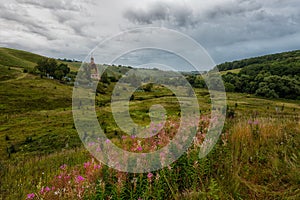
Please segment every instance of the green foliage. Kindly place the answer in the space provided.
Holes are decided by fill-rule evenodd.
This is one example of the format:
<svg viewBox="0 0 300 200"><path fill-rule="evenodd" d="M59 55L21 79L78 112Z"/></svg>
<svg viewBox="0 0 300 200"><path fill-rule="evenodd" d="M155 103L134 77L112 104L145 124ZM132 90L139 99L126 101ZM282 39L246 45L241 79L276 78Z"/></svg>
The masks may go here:
<svg viewBox="0 0 300 200"><path fill-rule="evenodd" d="M208 198L211 199L216 200L220 199L220 194L219 196L220 189L219 191L218 183L213 179L215 178L211 178L210 183L208 189L209 189L208 194Z"/></svg>
<svg viewBox="0 0 300 200"><path fill-rule="evenodd" d="M101 82L106 84L110 84L110 78L108 77L108 73L106 72L104 72L101 77Z"/></svg>
<svg viewBox="0 0 300 200"><path fill-rule="evenodd" d="M225 84L224 84L226 92L234 92L235 90L235 86L231 83L225 82Z"/></svg>
<svg viewBox="0 0 300 200"><path fill-rule="evenodd" d="M142 89L146 92L151 92L153 88L154 84L152 83L148 83L144 85L143 85Z"/></svg>
<svg viewBox="0 0 300 200"><path fill-rule="evenodd" d="M62 63L58 65L57 61L55 59L51 58L44 58L39 61L38 62L36 68L41 74L42 75L48 75L53 77L56 79L60 80L70 72L70 67L69 69L68 65Z"/></svg>
<svg viewBox="0 0 300 200"><path fill-rule="evenodd" d="M276 72L277 73L281 73L281 71L285 71L285 70L281 68L281 67L287 64L297 63L298 62L299 64L300 59L299 54L300 56L300 51L299 50L295 51L281 53L269 55L253 58L246 59L239 61L230 62L226 62L222 64L215 66L217 67L219 71L226 71L234 69L242 68L252 66L256 66L256 70L253 71L260 71L261 67L261 64L268 66L270 66L274 64L275 63L280 63L282 66L277 65L277 67L272 70ZM299 69L297 69L298 73L299 75ZM291 71L295 71L292 68ZM288 74L290 74L289 71Z"/></svg>
<svg viewBox="0 0 300 200"><path fill-rule="evenodd" d="M127 174L124 182L118 180L116 171L105 169L97 178L97 186L88 189L91 193L86 194L86 199L214 199L299 199L299 169L300 165L299 160L299 129L298 124L300 105L298 100L272 100L260 98L245 94L228 93L228 107L234 108L235 119L227 119L224 131L214 149L206 158L199 160L197 149L185 154L175 163L168 168L155 172L151 184L147 178L147 174ZM66 164L76 171L82 169L82 163L89 159L89 155L82 149L77 149L81 144L73 122L71 106L72 87L60 84L56 81L40 78L31 74L22 74L22 68L0 66L0 137L0 157L0 199L24 199L27 193L40 192L40 185L50 185L53 178L60 174L59 166ZM234 85L236 91L245 91L255 94L258 89L266 89L261 95L269 94L267 90L273 90L279 96L293 95L291 91L296 90L295 83L299 80L298 76L282 76L264 72L259 73L252 78L253 72L245 74L226 74L226 82ZM167 116L179 116L180 111L178 102L172 92L156 84L150 92L134 92L134 101L130 101L130 113L136 124L149 125L149 108L154 104L161 104L167 111ZM118 143L118 139L124 133L118 129L110 112L110 93L114 87L114 83L107 84L100 82L97 89L96 104L96 111L99 123L109 137ZM199 100L199 105L203 115L207 114L211 108L208 90L196 88L195 92ZM255 115L263 117L258 124L249 124L248 119ZM199 76L193 79L194 86L203 81ZM166 80L176 84L180 79ZM206 127L201 127L200 132L204 131ZM277 113L275 107L281 108ZM114 72L119 69L113 66ZM109 78L113 73L109 71Z"/></svg>
<svg viewBox="0 0 300 200"><path fill-rule="evenodd" d="M296 75L282 76L277 75L273 75L269 72L262 71L254 73L246 73L242 69L239 74L228 73L222 76L223 80L224 80L227 91L233 92L238 92L254 94L265 97L270 98L284 98L295 99L299 98L300 94L300 73Z"/></svg>
<svg viewBox="0 0 300 200"><path fill-rule="evenodd" d="M223 75L222 77L225 83L226 90L229 92L239 92L253 94L264 97L269 98L282 98L295 99L299 98L300 94L300 51L293 51L284 53L271 55L231 62L232 63L225 63L217 66L220 71L232 70L233 69L242 68L238 73L233 73L229 72Z"/></svg>

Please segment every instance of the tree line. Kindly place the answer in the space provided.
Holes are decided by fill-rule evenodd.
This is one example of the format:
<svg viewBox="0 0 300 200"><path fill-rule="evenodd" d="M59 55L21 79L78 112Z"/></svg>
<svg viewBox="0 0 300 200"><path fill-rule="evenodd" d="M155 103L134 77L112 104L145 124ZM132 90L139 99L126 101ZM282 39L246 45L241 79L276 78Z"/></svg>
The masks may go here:
<svg viewBox="0 0 300 200"><path fill-rule="evenodd" d="M53 77L54 79L61 80L68 74L70 73L70 69L67 64L62 63L58 64L56 60L52 58L44 58L39 61L38 62L36 67L35 68L36 70L34 71L38 71L41 76L42 77L47 75Z"/></svg>
<svg viewBox="0 0 300 200"><path fill-rule="evenodd" d="M271 55L231 62L229 62L215 66L221 71L226 71L239 68L242 69L237 73L228 72L222 75L222 80L223 78L225 88L227 92L235 92L253 94L268 98L277 98L300 99L300 51L293 51L284 53ZM197 88L207 88L206 84L201 76L191 76L190 74L187 78L191 85Z"/></svg>

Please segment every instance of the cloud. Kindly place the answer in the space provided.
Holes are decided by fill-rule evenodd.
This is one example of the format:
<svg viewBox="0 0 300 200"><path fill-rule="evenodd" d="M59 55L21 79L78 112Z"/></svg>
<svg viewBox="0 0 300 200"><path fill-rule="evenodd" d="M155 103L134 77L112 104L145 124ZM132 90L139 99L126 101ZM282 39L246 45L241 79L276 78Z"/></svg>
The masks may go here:
<svg viewBox="0 0 300 200"><path fill-rule="evenodd" d="M174 3L154 2L156 3L152 3L146 8L131 8L127 10L123 13L123 16L131 22L137 24L153 24L158 21L168 21L172 24L176 26L188 26L193 24L195 21L194 10L187 5L183 4Z"/></svg>
<svg viewBox="0 0 300 200"><path fill-rule="evenodd" d="M3 46L19 48L54 57L68 57L82 60L93 47L104 39L125 30L138 27L159 26L173 29L189 35L206 48L217 63L240 58L265 54L279 50L300 49L300 42L293 43L291 38L296 41L296 36L300 35L300 2L296 0L267 0L263 1L255 0L187 0L183 1L175 0L162 0L158 1L148 0L128 0L124 1L112 0L108 1L102 0L97 1L89 0L53 0L49 1L31 0L0 0L0 45ZM138 55L133 58L138 60ZM141 55L141 59L146 58Z"/></svg>
<svg viewBox="0 0 300 200"><path fill-rule="evenodd" d="M25 5L31 5L54 10L67 10L80 11L82 8L78 1L73 1L75 0L70 1L60 0L42 1L38 0L16 0L17 3Z"/></svg>
<svg viewBox="0 0 300 200"><path fill-rule="evenodd" d="M264 54L276 51L276 47L279 49L289 49L287 48L282 48L283 41L290 36L300 33L300 28L299 24L300 20L300 1L288 0L284 2L276 0L268 0L264 1L252 0L232 0L194 1L190 0L182 4L177 1L153 2L133 8L128 8L123 15L126 19L137 26L141 25L162 26L181 31L191 36L206 48L210 52L217 62L222 62L236 58L247 57L247 53L252 56ZM290 41L285 44L294 50L295 44L292 48Z"/></svg>
<svg viewBox="0 0 300 200"><path fill-rule="evenodd" d="M90 5L87 1L68 1L68 3L61 1L50 1L18 0L12 0L11 2L0 4L0 38L1 36L0 46L3 46L22 49L39 53L53 57L77 57L83 54L83 50L88 51L88 47L92 47L91 42L94 38L86 31L93 20L90 20L86 11Z"/></svg>

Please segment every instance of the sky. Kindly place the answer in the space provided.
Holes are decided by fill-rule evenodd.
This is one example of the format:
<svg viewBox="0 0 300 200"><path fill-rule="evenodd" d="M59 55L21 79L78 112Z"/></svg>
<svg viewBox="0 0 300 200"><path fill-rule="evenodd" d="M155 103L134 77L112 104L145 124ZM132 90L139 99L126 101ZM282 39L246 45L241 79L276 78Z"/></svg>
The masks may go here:
<svg viewBox="0 0 300 200"><path fill-rule="evenodd" d="M233 60L292 50L300 49L300 0L294 0L209 0L96 0L53 0L49 1L43 0L0 0L0 46L20 49L56 58L69 58L83 61L95 46L106 39L121 32L137 28L154 27L162 27L175 30L190 37L196 41L206 50L208 54L217 64ZM135 66L141 63L158 62L163 59L170 65L174 65L183 70L189 67L180 61L171 54L148 50L141 50L140 52L134 51L122 57L116 61L118 64L131 65ZM157 42L164 43L163 39ZM129 44L130 40L123 44Z"/></svg>

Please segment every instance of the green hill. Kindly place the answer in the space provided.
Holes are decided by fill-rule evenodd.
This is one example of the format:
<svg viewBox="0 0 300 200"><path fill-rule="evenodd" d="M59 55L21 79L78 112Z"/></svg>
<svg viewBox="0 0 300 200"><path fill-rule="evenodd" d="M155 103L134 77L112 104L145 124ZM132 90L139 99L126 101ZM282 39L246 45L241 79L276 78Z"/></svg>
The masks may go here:
<svg viewBox="0 0 300 200"><path fill-rule="evenodd" d="M297 100L259 98L252 95L228 92L227 97L227 103L233 114L233 118L228 118L225 125L224 133L209 157L199 160L198 155L198 150L194 149L168 168L158 171L156 177L152 182L144 175L124 174L125 179L118 179L115 174L122 175L103 166L95 177L86 167L91 157L84 148L75 127L72 112L72 86L50 79L29 73L24 73L24 68L33 68L42 56L22 51L4 48L0 48L0 182L0 199L25 199L27 194L34 192L39 199L75 199L76 192L71 185L69 191L64 184L74 184L74 181L59 181L59 174L84 176L88 185L91 178L96 182L84 188L86 199L105 199L109 198L118 199L142 198L145 190L145 200L149 197L156 199L169 199L173 192L167 188L177 188L173 194L174 198L191 199L223 199L250 199L255 197L262 199L299 199L299 146L299 130L298 126L300 105ZM166 133L174 132L173 119L175 124L180 110L177 98L168 89L155 85L151 91L136 91L130 103L130 114L135 122L139 125L149 125L150 121L149 109L154 105L162 105L166 110L172 126L166 126ZM129 143L132 138L123 141L124 132L118 127L111 112L111 95L116 83L111 79L106 83L102 83L104 93L97 91L95 97L97 118L106 135L116 144L129 149L133 146ZM195 93L198 97L199 105L203 119L199 128L203 131L208 130L209 117L205 115L211 111L211 102L208 90L201 88L195 88ZM39 196L44 186L54 186L63 196L67 192L75 193L72 198L53 196L46 198ZM131 67L109 66L107 72L108 76L118 76L126 73ZM227 74L241 84L250 82L246 77L239 79L239 71L232 71ZM150 70L151 75L157 77L157 72L164 81L170 76L169 72ZM80 63L67 62L69 66L75 71L80 67ZM114 187L121 183L116 180L121 180L123 190L118 191ZM99 181L103 181L104 188L98 186ZM60 166L66 166L68 171L64 171ZM133 180L138 180L136 189ZM149 144L155 143L145 141Z"/></svg>
<svg viewBox="0 0 300 200"><path fill-rule="evenodd" d="M36 63L43 58L43 56L20 50L11 49L7 48L0 48L0 63L2 66L19 67L26 68L30 68L28 69L35 67Z"/></svg>
<svg viewBox="0 0 300 200"><path fill-rule="evenodd" d="M246 93L269 98L278 98L299 99L300 95L300 50L269 55L237 61L224 63L216 66L221 72L227 92L233 92Z"/></svg>
<svg viewBox="0 0 300 200"><path fill-rule="evenodd" d="M264 65L271 65L276 64L287 65L295 63L300 63L300 50L296 50L296 51L285 52L281 53L267 55L258 57L245 59L237 61L223 63L216 66L217 67L219 71L225 71L242 68L247 67L255 66L263 64Z"/></svg>
<svg viewBox="0 0 300 200"><path fill-rule="evenodd" d="M6 66L11 67L15 67L29 69L33 69L41 59L45 58L46 57L40 55L29 52L28 52L21 50L0 47L0 67ZM61 60L57 60L58 63L63 63L68 64L69 68L70 66L71 71L77 71L79 68L81 64L80 62L66 62Z"/></svg>

